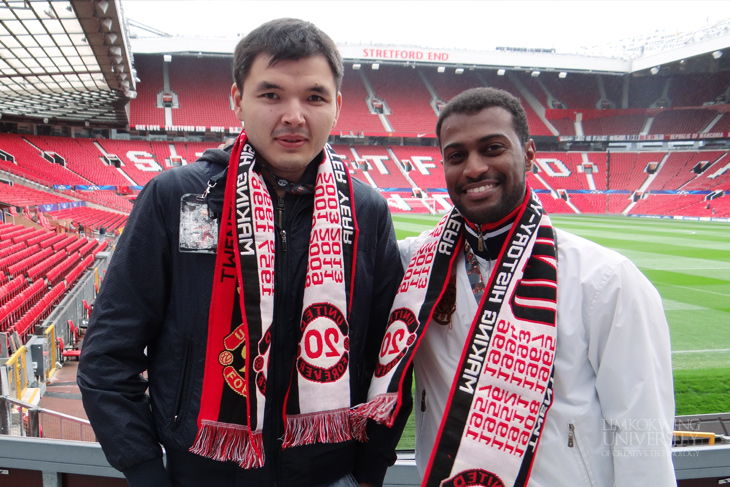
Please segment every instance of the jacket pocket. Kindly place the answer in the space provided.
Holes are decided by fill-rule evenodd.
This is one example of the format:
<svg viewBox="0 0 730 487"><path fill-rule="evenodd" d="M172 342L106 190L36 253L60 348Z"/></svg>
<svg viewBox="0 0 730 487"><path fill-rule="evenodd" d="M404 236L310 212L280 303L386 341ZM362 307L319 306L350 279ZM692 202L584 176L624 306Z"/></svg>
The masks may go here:
<svg viewBox="0 0 730 487"><path fill-rule="evenodd" d="M177 391L176 401L174 407L174 413L171 419L171 426L173 430L181 424L185 411L186 398L188 394L192 365L193 343L189 338L185 344L185 349L183 357L182 369L182 373L179 380Z"/></svg>
<svg viewBox="0 0 730 487"><path fill-rule="evenodd" d="M597 487L598 483L596 482L594 473L591 467L591 463L587 449L588 445L581 442L579 432L575 422L571 422L568 426L569 427L568 438L568 446L573 453L573 457L577 464L577 466L583 477L583 481L582 484L589 487Z"/></svg>

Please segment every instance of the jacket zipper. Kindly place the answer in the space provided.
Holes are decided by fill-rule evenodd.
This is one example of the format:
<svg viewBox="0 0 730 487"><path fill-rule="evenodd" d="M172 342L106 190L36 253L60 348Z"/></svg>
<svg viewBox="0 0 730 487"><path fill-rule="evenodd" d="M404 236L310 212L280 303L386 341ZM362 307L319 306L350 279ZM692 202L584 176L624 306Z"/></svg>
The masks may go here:
<svg viewBox="0 0 730 487"><path fill-rule="evenodd" d="M284 228L284 217L285 207L284 198L283 196L278 199L276 208L278 220L279 230L280 235L282 244L282 251L285 252L287 251L287 236L286 231Z"/></svg>
<svg viewBox="0 0 730 487"><path fill-rule="evenodd" d="M275 312L285 310L291 304L281 301L290 298L291 292L289 288L291 283L284 270L288 268L288 257L286 253L288 249L288 242L287 225L296 220L303 207L301 203L297 204L300 200L295 200L288 210L290 214L287 221L286 214L285 195L278 198L275 206L278 234L280 238L281 248L277 248L274 271L275 279ZM287 319L285 312L282 319L279 313L272 326L273 338L269 360L274 366L273 371L268 378L267 390L275 391L278 386L274 381L279 377L286 382L288 376L293 381L292 371L278 370L282 368L282 361L277 360L275 354L280 351L282 343L277 347L277 342L281 339L278 335L286 332L277 328L278 321ZM270 429L269 444L273 446L271 450L271 459L266 461L271 461L271 465L277 465L279 461L279 439L274 428ZM272 468L272 487L276 487L280 482L280 472L279 468ZM275 414L284 414L286 404L277 400L274 406Z"/></svg>
<svg viewBox="0 0 730 487"><path fill-rule="evenodd" d="M579 460L583 467L589 487L595 486L596 484L589 468L589 464L585 456L583 449L579 443L575 427L573 423L569 423L568 443L568 447L571 448L577 447Z"/></svg>
<svg viewBox="0 0 730 487"><path fill-rule="evenodd" d="M173 429L177 428L181 422L181 412L183 408L183 401L187 387L188 386L191 367L192 344L190 340L187 340L183 364L183 373L179 387L176 405L172 425Z"/></svg>
<svg viewBox="0 0 730 487"><path fill-rule="evenodd" d="M281 246L276 253L274 268L275 281L274 285L275 293L275 302L280 301L275 307L281 307L281 300L288 296L289 290L283 270L287 267L286 254L288 247L287 232L285 227L286 221L285 215L286 211L285 194L277 198L276 207L276 217ZM276 342L281 339L277 336L285 332L276 329L276 319L272 325L272 331L274 338L271 345L270 361L274 359L274 366L273 373L269 374L267 387L274 391L278 385L274 382L279 376L286 377L285 371L280 371L280 362L276 360L275 354L282 347L276 347ZM271 465L277 465L279 461L279 439L274 427L270 431L269 444L273 446L271 452ZM272 468L272 487L278 486L280 477L278 468ZM285 411L286 403L281 403L277 400L274 405L275 414ZM275 392L272 396L276 396Z"/></svg>

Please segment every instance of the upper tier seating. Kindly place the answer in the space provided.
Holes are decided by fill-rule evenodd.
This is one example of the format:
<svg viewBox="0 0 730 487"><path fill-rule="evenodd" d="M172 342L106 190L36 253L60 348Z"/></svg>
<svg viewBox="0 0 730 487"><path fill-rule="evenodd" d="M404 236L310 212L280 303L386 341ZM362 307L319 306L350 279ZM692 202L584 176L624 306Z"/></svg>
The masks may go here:
<svg viewBox="0 0 730 487"><path fill-rule="evenodd" d="M528 73L524 73L520 78L524 83L527 79L536 81L539 80L556 100L563 103L565 108L574 109L578 108L589 109L595 108L599 100L598 80L597 76L592 74L588 75L577 73L570 73L566 78L559 78L557 72L548 72L540 74L539 78L531 78ZM558 108L549 106L547 102L547 97L543 95L543 98L539 98L543 103L546 108ZM537 96L534 89L530 90Z"/></svg>
<svg viewBox="0 0 730 487"><path fill-rule="evenodd" d="M616 113L616 114L603 117L597 117L585 119L582 122L583 131L585 135L617 135L640 134L647 118L646 114L621 114L620 112L606 111L606 114Z"/></svg>
<svg viewBox="0 0 730 487"><path fill-rule="evenodd" d="M177 93L179 108L172 109L172 117L173 125L178 126L231 127L241 125L232 110L231 91L232 84L230 59L215 57L172 56L172 60L169 64L170 82L171 91Z"/></svg>
<svg viewBox="0 0 730 487"><path fill-rule="evenodd" d="M133 127L140 125L165 127L164 109L157 107L157 95L163 91L164 82L163 77L163 57L160 55L135 55L134 60L137 77L142 81L136 85L137 91L137 97L129 104L129 110L130 126Z"/></svg>
<svg viewBox="0 0 730 487"><path fill-rule="evenodd" d="M649 131L650 134L685 134L698 133L704 130L718 114L713 110L699 108L697 109L673 110L668 110L660 112L654 116L653 122Z"/></svg>
<svg viewBox="0 0 730 487"><path fill-rule="evenodd" d="M337 134L341 133L348 134L351 132L354 134L364 133L378 135L385 135L387 133L378 115L370 112L367 102L368 93L360 76L360 71L356 71L346 68L341 90L343 102L339 118L335 127L333 133Z"/></svg>
<svg viewBox="0 0 730 487"><path fill-rule="evenodd" d="M390 113L387 117L395 133L404 136L421 136L434 133L437 117L430 105L431 96L416 70L403 70L400 66L384 65L378 70L369 70L367 76L378 98L385 101L390 109Z"/></svg>

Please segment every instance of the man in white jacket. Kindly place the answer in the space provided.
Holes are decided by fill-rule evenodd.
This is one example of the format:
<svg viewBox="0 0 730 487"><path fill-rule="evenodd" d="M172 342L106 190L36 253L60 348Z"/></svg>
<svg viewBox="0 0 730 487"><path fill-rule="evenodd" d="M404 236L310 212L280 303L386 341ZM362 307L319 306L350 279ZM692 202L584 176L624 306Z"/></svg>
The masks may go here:
<svg viewBox="0 0 730 487"><path fill-rule="evenodd" d="M370 396L392 397L395 384L412 359L415 367L416 461L426 486L461 485L555 487L618 487L639 486L666 487L676 485L671 455L674 404L669 332L659 294L634 264L622 255L567 232L554 229L525 180L535 160L535 148L529 134L525 113L518 100L504 91L479 87L456 96L441 112L436 129L442 153L447 189L457 211L445 217L436 229L400 243L402 261L407 271L385 336L392 341L381 348L379 374L392 383L387 392L375 377ZM445 253L451 253L447 265L438 263Z"/></svg>

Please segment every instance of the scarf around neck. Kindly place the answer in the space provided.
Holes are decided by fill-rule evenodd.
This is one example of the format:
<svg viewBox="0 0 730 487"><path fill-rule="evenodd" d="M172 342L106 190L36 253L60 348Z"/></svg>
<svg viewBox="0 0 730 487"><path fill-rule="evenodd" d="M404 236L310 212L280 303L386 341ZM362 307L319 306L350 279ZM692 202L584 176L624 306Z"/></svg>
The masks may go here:
<svg viewBox="0 0 730 487"><path fill-rule="evenodd" d="M244 468L256 468L264 465L263 430L268 369L274 312L276 242L273 205L263 177L255 170L256 154L243 131L232 148L221 218L209 319L204 378L196 439L191 452L220 461L234 461ZM356 256L357 229L349 174L343 162L327 144L316 177L313 212L298 350L293 377L286 396L284 448L319 442L331 443L364 438L364 424L351 418L349 337L349 317Z"/></svg>
<svg viewBox="0 0 730 487"><path fill-rule="evenodd" d="M496 261L478 305L456 372L437 437L422 484L429 487L470 485L501 486L526 486L547 410L552 403L552 378L556 339L557 266L554 235L550 221L530 187ZM359 414L391 426L403 401L399 392L418 345L447 286L457 256L463 249L465 219L454 208L435 228L422 236L414 252L394 302L366 404L358 409Z"/></svg>

